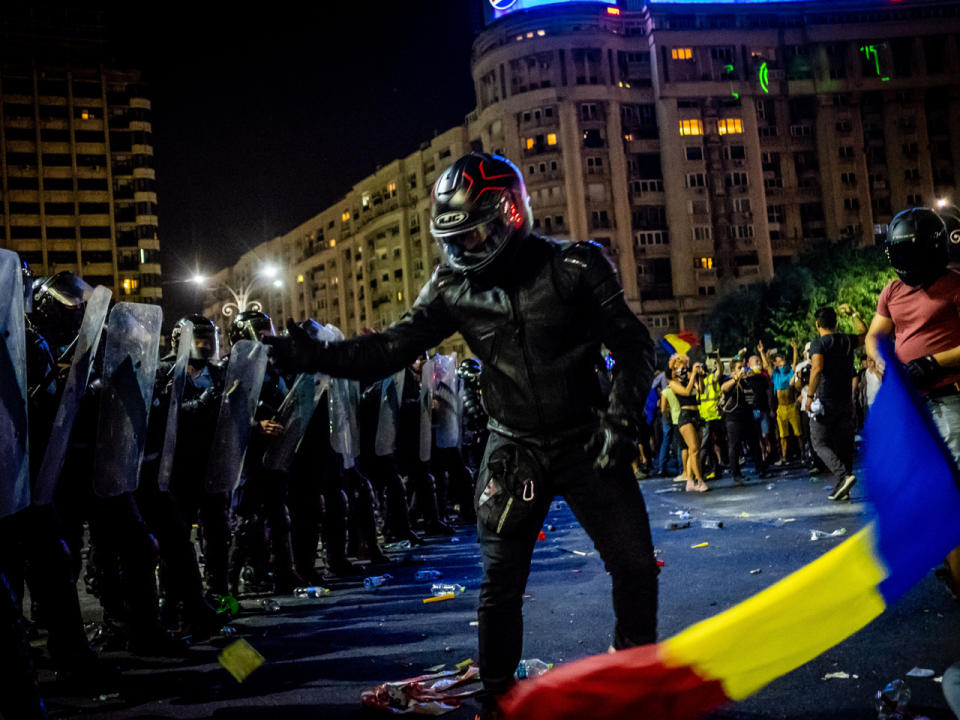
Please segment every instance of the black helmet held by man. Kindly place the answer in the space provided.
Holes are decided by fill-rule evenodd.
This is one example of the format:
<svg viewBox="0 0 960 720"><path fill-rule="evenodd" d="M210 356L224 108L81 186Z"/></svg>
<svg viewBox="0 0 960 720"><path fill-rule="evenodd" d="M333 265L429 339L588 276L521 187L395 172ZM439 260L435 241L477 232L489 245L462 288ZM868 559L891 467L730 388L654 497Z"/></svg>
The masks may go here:
<svg viewBox="0 0 960 720"><path fill-rule="evenodd" d="M885 253L892 267L903 282L913 287L922 287L930 284L945 272L948 260L947 249L947 234L944 222L931 208L910 208L897 214L890 223L883 245Z"/></svg>
<svg viewBox="0 0 960 720"><path fill-rule="evenodd" d="M229 335L231 344L244 339L257 341L264 335L277 335L271 318L263 312L251 310L247 310L238 314L231 325Z"/></svg>
<svg viewBox="0 0 960 720"><path fill-rule="evenodd" d="M468 273L477 273L491 266L498 257L505 257L507 249L515 246L531 232L533 222L529 199L521 173L515 165L504 157L482 153L471 153L459 159L443 172L435 183L431 196L431 234L443 247L448 264L456 270Z"/></svg>
<svg viewBox="0 0 960 720"><path fill-rule="evenodd" d="M191 322L193 326L193 341L190 353L189 364L195 367L201 367L212 361L216 361L220 358L219 329L213 321L200 314L194 314L180 318L172 329L170 339L173 353L177 353L182 332L187 322Z"/></svg>

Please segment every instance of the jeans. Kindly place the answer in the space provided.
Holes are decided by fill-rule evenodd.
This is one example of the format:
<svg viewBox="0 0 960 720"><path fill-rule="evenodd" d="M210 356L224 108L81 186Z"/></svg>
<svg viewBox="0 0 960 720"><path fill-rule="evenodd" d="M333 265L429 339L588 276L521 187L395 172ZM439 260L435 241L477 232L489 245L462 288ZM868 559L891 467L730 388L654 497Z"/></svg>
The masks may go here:
<svg viewBox="0 0 960 720"><path fill-rule="evenodd" d="M656 471L656 475L661 476L667 473L667 464L670 451L676 431L676 427L670 422L669 418L665 417L661 419L662 433L662 437Z"/></svg>
<svg viewBox="0 0 960 720"><path fill-rule="evenodd" d="M522 602L535 543L554 496L562 495L593 542L612 578L612 593L616 622L613 645L618 649L656 642L657 585L658 568L655 561L646 507L631 467L594 470L592 458L582 448L589 435L557 438L517 439L491 432L477 486L476 496L481 494L489 476L486 470L491 453L498 447L512 443L522 444L537 458L542 485L535 506L520 528L508 537L501 537L479 521L478 534L484 569L478 612L479 630L479 666L484 689L480 699L486 703L508 689L521 656L523 635Z"/></svg>
<svg viewBox="0 0 960 720"><path fill-rule="evenodd" d="M838 482L848 475L852 473L854 448L854 428L851 410L826 409L824 413L811 419L810 426L811 441L815 452L834 476Z"/></svg>
<svg viewBox="0 0 960 720"><path fill-rule="evenodd" d="M728 457L733 477L740 477L742 473L740 468L741 442L747 442L749 451L758 473L766 472L766 466L763 460L759 443L759 428L752 415L737 416L728 414L725 418L725 425L727 433L728 449Z"/></svg>
<svg viewBox="0 0 960 720"><path fill-rule="evenodd" d="M960 394L955 394L928 400L927 405L935 425L956 463L960 466Z"/></svg>

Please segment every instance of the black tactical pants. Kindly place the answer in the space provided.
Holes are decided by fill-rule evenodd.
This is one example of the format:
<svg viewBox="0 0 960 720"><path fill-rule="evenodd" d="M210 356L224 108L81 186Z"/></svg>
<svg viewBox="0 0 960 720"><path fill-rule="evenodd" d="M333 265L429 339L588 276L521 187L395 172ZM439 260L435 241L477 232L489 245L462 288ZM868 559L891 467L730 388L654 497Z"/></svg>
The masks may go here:
<svg viewBox="0 0 960 720"><path fill-rule="evenodd" d="M613 644L618 649L656 642L657 570L645 503L631 467L602 471L593 470L593 458L582 449L590 434L543 440L518 440L491 433L477 485L477 495L481 494L486 483L488 462L492 452L502 445L519 442L532 452L539 462L542 481L536 507L519 529L508 537L502 537L478 521L478 535L484 568L478 611L479 631L479 663L484 689L481 701L488 702L508 689L522 654L522 601L536 539L555 495L562 496L592 540L612 578L612 595L616 621Z"/></svg>
<svg viewBox="0 0 960 720"><path fill-rule="evenodd" d="M393 455L381 456L361 457L359 468L363 475L369 478L377 492L383 496L385 513L384 524L384 531L388 540L401 540L407 538L411 530L405 488Z"/></svg>
<svg viewBox="0 0 960 720"><path fill-rule="evenodd" d="M40 695L30 649L19 607L19 601L14 595L3 573L0 571L0 716L11 719L26 720L41 720L47 717L45 707Z"/></svg>

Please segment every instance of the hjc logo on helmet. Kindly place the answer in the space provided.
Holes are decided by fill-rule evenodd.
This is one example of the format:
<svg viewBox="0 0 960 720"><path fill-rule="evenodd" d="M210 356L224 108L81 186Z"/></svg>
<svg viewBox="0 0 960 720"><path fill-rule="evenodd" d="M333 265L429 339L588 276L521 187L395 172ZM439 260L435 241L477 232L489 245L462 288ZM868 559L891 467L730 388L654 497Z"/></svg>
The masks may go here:
<svg viewBox="0 0 960 720"><path fill-rule="evenodd" d="M955 245L960 244L960 229L954 230L950 233L949 239L950 243Z"/></svg>
<svg viewBox="0 0 960 720"><path fill-rule="evenodd" d="M493 8L497 10L505 10L511 7L516 4L517 0L490 0L490 3Z"/></svg>
<svg viewBox="0 0 960 720"><path fill-rule="evenodd" d="M437 228L448 228L458 225L467 219L468 215L466 212L450 212L439 215L435 218L434 223Z"/></svg>

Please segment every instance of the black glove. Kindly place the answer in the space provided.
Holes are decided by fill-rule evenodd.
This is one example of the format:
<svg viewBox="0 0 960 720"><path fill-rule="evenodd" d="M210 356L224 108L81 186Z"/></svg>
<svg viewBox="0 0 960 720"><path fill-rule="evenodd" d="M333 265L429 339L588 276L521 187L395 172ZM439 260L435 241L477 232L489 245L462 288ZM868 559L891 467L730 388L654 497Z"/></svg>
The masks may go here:
<svg viewBox="0 0 960 720"><path fill-rule="evenodd" d="M914 385L923 387L938 378L942 372L942 368L932 355L928 355L923 357L913 360L906 364L906 368Z"/></svg>
<svg viewBox="0 0 960 720"><path fill-rule="evenodd" d="M318 342L314 341L305 330L295 323L293 319L288 319L286 326L287 334L282 336L266 336L262 339L263 343L269 346L277 367L282 372L308 372L317 371Z"/></svg>
<svg viewBox="0 0 960 720"><path fill-rule="evenodd" d="M600 426L585 447L586 452L591 455L595 455L594 468L600 470L611 470L624 467L629 467L639 457L637 431L633 421L627 417L603 411L600 415Z"/></svg>

